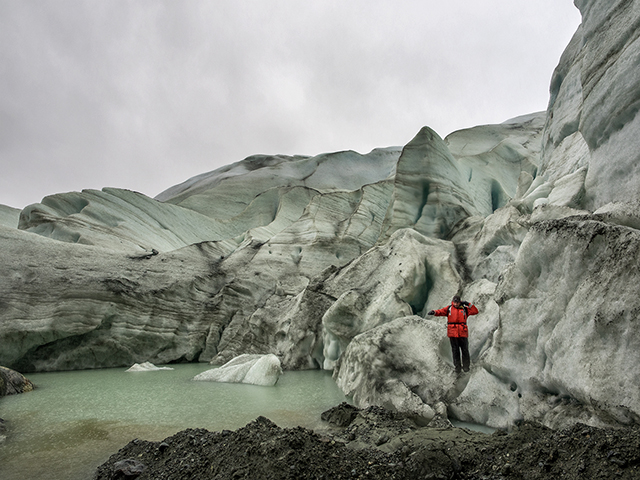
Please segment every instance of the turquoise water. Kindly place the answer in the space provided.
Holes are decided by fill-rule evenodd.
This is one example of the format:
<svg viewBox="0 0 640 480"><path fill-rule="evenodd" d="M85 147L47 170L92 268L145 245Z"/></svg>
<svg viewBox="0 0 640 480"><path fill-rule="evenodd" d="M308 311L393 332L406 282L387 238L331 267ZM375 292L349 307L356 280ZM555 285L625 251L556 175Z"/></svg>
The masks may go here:
<svg viewBox="0 0 640 480"><path fill-rule="evenodd" d="M211 430L238 429L262 414L282 427L304 426L312 429L321 425L320 413L346 399L332 379L330 373L321 371L285 372L274 387L190 381L197 374L212 367L206 364L172 365L174 371L127 372L123 369L112 369L32 374L26 376L38 387L33 392L2 398L0 402L0 417L8 422L7 440L0 444L0 480L50 479L90 479L96 467L133 438L158 441L186 428L205 428Z"/></svg>

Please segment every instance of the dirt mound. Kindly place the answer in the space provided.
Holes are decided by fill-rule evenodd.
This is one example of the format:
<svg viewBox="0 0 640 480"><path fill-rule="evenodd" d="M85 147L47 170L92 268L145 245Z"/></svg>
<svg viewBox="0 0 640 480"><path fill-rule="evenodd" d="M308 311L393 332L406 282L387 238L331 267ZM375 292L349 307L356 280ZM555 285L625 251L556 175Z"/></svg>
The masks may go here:
<svg viewBox="0 0 640 480"><path fill-rule="evenodd" d="M510 434L499 433L491 435L491 441L479 451L479 455L471 456L468 465L463 464L472 475L467 478L482 478L479 473L486 474L492 471L501 474L490 478L511 478L534 479L552 478L559 479L640 479L640 431L637 427L626 429L601 429L580 424L564 430L554 431L539 425L524 424Z"/></svg>
<svg viewBox="0 0 640 480"><path fill-rule="evenodd" d="M496 432L491 435L453 427L418 427L406 418L377 407L361 410L344 404L322 414L327 423L327 430L315 432L304 428L283 429L262 416L237 431L210 432L203 429L191 429L180 432L160 442L132 441L97 469L96 480L135 478L140 480L151 479L357 479L457 479L493 480L509 478L528 479L640 478L640 431L637 427L617 430L599 429L579 424L563 431L554 431L539 425L523 424L510 433Z"/></svg>
<svg viewBox="0 0 640 480"><path fill-rule="evenodd" d="M237 431L210 432L202 429L182 431L160 442L132 441L98 469L96 479L130 478L149 479L294 479L306 478L321 479L327 478L342 479L365 478L382 479L405 478L396 474L392 456L373 450L363 451L356 454L340 443L303 428L283 429L264 417L260 417ZM137 461L145 467L143 473L127 476L117 464L126 459Z"/></svg>

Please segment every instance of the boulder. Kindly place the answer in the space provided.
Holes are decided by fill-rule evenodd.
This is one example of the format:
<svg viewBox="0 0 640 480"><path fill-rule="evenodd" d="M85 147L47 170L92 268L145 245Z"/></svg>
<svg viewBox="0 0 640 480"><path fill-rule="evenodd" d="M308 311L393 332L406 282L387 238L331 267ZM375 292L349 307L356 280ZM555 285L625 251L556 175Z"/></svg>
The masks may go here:
<svg viewBox="0 0 640 480"><path fill-rule="evenodd" d="M0 397L3 396L23 393L31 391L35 388L33 383L21 374L8 368L0 366Z"/></svg>

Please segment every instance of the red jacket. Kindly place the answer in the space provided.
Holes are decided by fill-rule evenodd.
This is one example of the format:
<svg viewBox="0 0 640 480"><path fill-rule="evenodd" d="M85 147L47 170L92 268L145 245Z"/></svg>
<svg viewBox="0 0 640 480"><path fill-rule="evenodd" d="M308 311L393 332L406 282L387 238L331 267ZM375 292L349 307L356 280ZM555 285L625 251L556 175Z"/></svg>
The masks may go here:
<svg viewBox="0 0 640 480"><path fill-rule="evenodd" d="M464 306L457 308L452 305L434 311L434 316L447 316L448 318L447 331L448 337L459 338L468 338L467 317L470 315L474 315L480 312L475 305L470 305L466 308L466 312Z"/></svg>

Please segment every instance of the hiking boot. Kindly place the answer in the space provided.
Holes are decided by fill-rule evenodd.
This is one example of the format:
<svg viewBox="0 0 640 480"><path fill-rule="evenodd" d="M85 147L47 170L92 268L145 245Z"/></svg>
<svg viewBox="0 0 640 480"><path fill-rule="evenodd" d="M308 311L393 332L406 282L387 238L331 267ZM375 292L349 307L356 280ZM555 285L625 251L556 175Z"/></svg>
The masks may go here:
<svg viewBox="0 0 640 480"><path fill-rule="evenodd" d="M456 366L455 368L455 372L458 374L461 373L462 370L460 366Z"/></svg>

